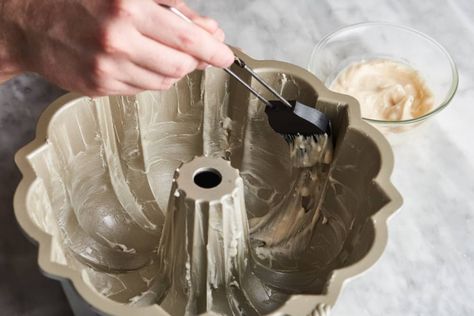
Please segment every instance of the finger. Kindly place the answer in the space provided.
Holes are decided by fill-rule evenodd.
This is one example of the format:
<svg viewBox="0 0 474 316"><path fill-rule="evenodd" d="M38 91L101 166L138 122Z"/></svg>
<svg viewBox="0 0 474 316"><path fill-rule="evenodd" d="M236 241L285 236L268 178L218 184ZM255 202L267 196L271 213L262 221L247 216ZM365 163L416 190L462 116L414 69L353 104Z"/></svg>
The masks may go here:
<svg viewBox="0 0 474 316"><path fill-rule="evenodd" d="M106 96L115 95L135 95L145 90L132 85L127 84L118 80L113 80L113 79L109 81L106 89L101 89L100 91L96 90L89 90L83 91L84 94L90 97Z"/></svg>
<svg viewBox="0 0 474 316"><path fill-rule="evenodd" d="M130 50L129 57L132 62L141 67L164 76L179 79L196 69L199 63L199 61L193 57L180 51L171 48L142 35L137 32L134 36L128 37L132 47L139 47L139 49Z"/></svg>
<svg viewBox="0 0 474 316"><path fill-rule="evenodd" d="M172 86L161 89L143 89L142 87L134 85L134 84L127 83L122 81L118 81L122 88L119 94L113 94L116 95L124 95L128 96L131 95L135 95L139 93L143 92L147 90L166 90L170 88Z"/></svg>
<svg viewBox="0 0 474 316"><path fill-rule="evenodd" d="M219 28L213 35L215 38L221 42L224 42L225 39L225 35L222 29ZM211 66L208 63L200 61L197 67L197 69L201 70L205 70L207 68Z"/></svg>
<svg viewBox="0 0 474 316"><path fill-rule="evenodd" d="M199 26L208 32L208 33L213 34L219 29L219 25L218 25L217 21L214 20L210 18L204 17L200 17L200 16L193 19L192 18L193 23Z"/></svg>
<svg viewBox="0 0 474 316"><path fill-rule="evenodd" d="M172 78L150 71L135 64L131 62L126 62L116 69L120 69L119 73L117 73L115 78L120 81L136 89L143 90L165 90L170 88L175 82L179 80L178 78Z"/></svg>
<svg viewBox="0 0 474 316"><path fill-rule="evenodd" d="M204 62L200 62L197 67L197 69L202 70L203 70L209 67L210 65Z"/></svg>
<svg viewBox="0 0 474 316"><path fill-rule="evenodd" d="M218 29L213 33L214 39L215 37L218 41L223 42L224 42L225 38L225 34L223 30L219 28L220 29Z"/></svg>
<svg viewBox="0 0 474 316"><path fill-rule="evenodd" d="M228 67L234 60L234 56L231 50L225 45L201 28L182 20L177 16L168 10L156 5L146 16L135 21L138 29L142 34L151 38L165 45L191 55L197 59L218 67Z"/></svg>

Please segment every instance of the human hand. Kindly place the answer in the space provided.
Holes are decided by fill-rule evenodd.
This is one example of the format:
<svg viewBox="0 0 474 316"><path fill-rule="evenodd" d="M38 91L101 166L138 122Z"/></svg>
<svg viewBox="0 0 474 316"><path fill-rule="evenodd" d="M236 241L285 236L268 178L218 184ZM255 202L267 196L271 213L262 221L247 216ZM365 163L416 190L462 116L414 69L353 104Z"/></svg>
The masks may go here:
<svg viewBox="0 0 474 316"><path fill-rule="evenodd" d="M19 70L37 72L52 82L66 89L92 96L103 95L126 95L135 94L143 90L161 90L169 88L175 82L193 70L211 65L218 67L228 67L234 60L233 52L223 43L224 34L215 21L198 15L179 0L3 0L4 4L0 23L4 30L8 30L8 42L11 59ZM159 4L176 7L195 23L188 23Z"/></svg>

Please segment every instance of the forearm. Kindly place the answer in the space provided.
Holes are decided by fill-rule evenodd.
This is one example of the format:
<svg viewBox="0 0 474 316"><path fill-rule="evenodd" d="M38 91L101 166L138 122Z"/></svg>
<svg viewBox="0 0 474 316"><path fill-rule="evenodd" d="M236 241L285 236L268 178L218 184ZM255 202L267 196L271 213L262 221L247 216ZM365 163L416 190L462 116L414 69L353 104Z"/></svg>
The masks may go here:
<svg viewBox="0 0 474 316"><path fill-rule="evenodd" d="M18 74L24 71L22 64L22 58L25 53L22 48L24 47L23 39L24 37L22 31L17 23L18 13L19 13L12 5L15 1L17 6L20 1L10 0L0 0L0 83L5 81Z"/></svg>

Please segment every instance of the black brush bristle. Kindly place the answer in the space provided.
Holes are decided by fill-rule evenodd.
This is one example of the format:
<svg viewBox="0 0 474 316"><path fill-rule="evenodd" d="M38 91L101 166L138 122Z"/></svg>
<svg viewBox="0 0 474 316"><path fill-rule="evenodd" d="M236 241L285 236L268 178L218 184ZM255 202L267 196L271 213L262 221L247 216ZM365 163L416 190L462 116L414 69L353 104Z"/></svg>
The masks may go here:
<svg viewBox="0 0 474 316"><path fill-rule="evenodd" d="M265 110L268 117L270 126L277 132L279 133L289 142L293 141L296 136L300 136L310 137L314 135L329 134L330 132L330 121L324 113L312 107L307 106L297 101L290 101L293 107L291 108L279 101L270 101L271 106L267 106Z"/></svg>

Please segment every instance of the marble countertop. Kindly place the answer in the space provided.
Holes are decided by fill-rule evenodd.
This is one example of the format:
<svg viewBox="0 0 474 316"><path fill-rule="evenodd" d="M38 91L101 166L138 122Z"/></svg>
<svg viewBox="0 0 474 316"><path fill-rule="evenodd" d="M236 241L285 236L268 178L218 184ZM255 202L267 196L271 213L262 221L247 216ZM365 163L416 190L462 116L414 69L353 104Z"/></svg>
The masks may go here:
<svg viewBox="0 0 474 316"><path fill-rule="evenodd" d="M450 106L435 118L432 123L412 138L394 148L396 162L393 177L394 183L404 197L404 207L390 220L388 245L381 259L364 275L349 282L342 292L332 314L336 316L353 315L363 316L426 315L474 315L474 201L474 141L474 63L472 59L474 43L474 6L471 0L434 0L430 1L388 0L320 0L277 1L257 0L189 0L190 5L202 13L216 18L226 32L228 43L241 48L248 54L258 59L278 59L306 67L312 48L322 36L344 25L365 21L389 21L413 27L434 37L450 51L459 69L460 83L458 91ZM22 75L0 86L0 237L0 315L67 315L71 312L58 282L42 277L36 262L37 250L22 234L14 218L12 204L13 193L21 177L13 161L14 152L33 138L35 124L40 112L52 101L65 92L35 75Z"/></svg>

